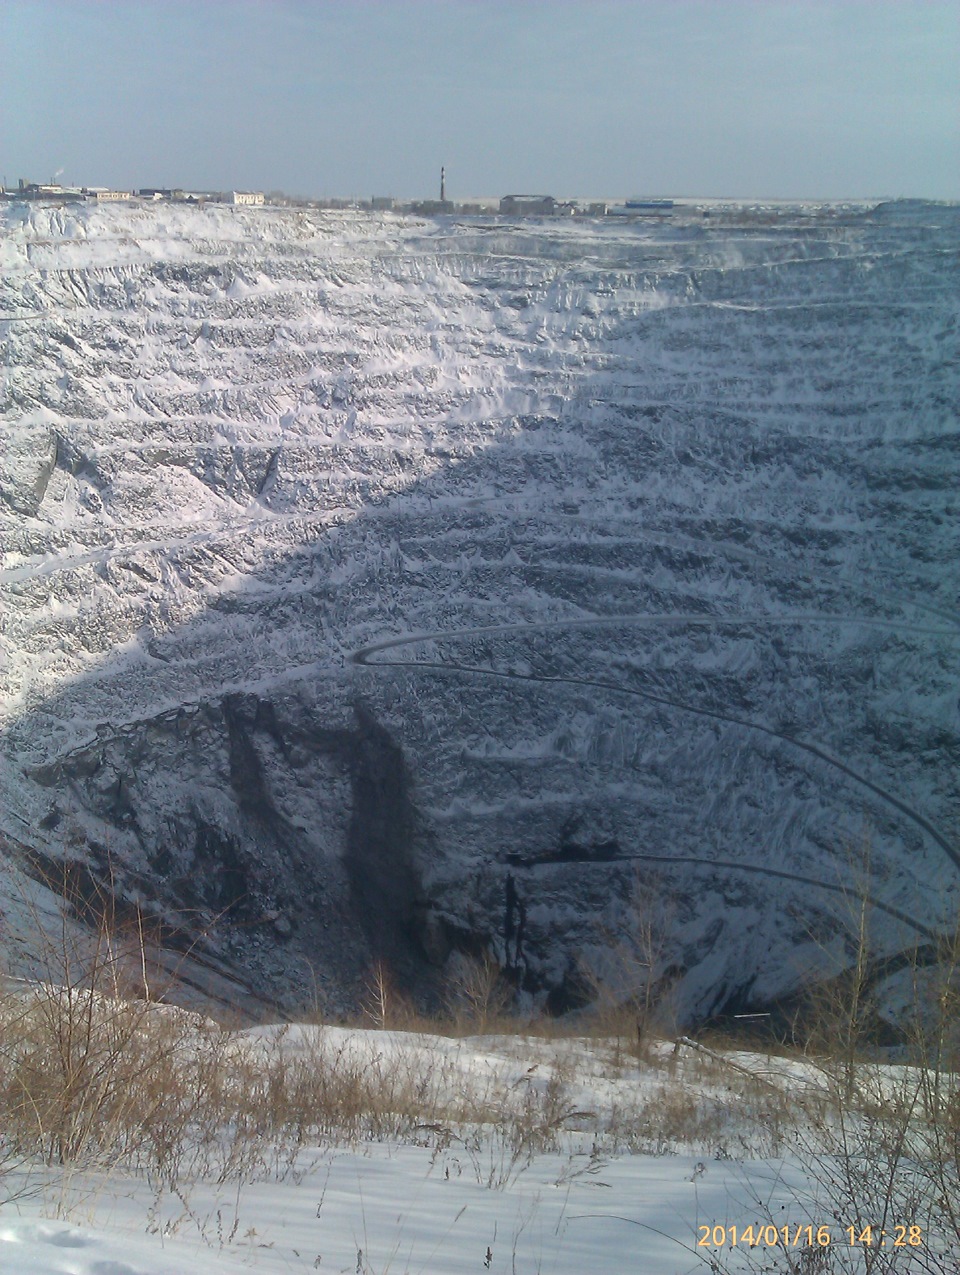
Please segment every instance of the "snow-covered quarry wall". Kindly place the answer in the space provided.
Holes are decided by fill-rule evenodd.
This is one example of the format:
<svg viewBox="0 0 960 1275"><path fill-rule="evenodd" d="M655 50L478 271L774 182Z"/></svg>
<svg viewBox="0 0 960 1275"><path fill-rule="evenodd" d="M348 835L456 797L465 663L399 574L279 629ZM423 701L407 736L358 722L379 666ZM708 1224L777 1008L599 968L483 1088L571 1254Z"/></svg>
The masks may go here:
<svg viewBox="0 0 960 1275"><path fill-rule="evenodd" d="M925 944L956 914L960 876L960 427L958 209L908 205L655 224L438 222L290 210L9 207L2 210L0 329L3 338L1 827L7 848L47 865L65 855L200 942L205 967L292 1004L314 990L334 1006L350 1000L372 959L382 955L403 979L427 989L459 951L491 951L527 989L561 1008L581 998L586 966L616 979L614 950L642 912L657 920L657 968L687 1018L787 996L812 968L843 964L852 867L868 858L876 942L888 954Z"/></svg>

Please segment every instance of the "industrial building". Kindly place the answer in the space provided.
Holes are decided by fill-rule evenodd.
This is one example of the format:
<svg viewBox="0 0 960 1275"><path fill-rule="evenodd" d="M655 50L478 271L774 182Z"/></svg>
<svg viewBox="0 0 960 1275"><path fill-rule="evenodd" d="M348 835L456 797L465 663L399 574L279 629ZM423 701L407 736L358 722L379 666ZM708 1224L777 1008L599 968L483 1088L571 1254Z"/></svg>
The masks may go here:
<svg viewBox="0 0 960 1275"><path fill-rule="evenodd" d="M128 200L132 197L131 191L122 191L99 187L83 187L81 192L86 198L95 200L98 202L116 202Z"/></svg>
<svg viewBox="0 0 960 1275"><path fill-rule="evenodd" d="M501 215L512 216L555 216L558 211L558 205L554 197L547 195L506 195L500 199L499 211Z"/></svg>

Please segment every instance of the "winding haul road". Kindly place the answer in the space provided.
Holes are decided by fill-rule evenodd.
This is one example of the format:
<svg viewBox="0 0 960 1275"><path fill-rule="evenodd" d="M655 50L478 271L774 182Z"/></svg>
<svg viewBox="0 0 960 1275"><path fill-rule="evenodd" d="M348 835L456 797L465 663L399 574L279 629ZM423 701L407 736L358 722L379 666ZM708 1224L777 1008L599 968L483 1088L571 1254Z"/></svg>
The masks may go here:
<svg viewBox="0 0 960 1275"><path fill-rule="evenodd" d="M444 660L412 660L373 658L392 650L422 643L573 628L670 627L693 625L704 627L744 627L791 626L800 624L855 625L903 631L958 640L960 635L956 630L938 629L881 618L808 613L779 616L756 615L716 616L677 614L640 614L471 627L395 636L353 651L348 658L351 664L367 668L400 667L406 670L464 673L512 681L524 681L545 685L575 685L628 696L690 714L730 724L773 738L828 765L890 806L932 839L960 871L960 851L926 816L888 789L876 783L824 749L820 745L777 730L763 724L602 679L554 676L498 670L483 666ZM688 860L764 873L832 889L830 884L769 869L707 860ZM879 907L925 934L932 933L902 913L878 902Z"/></svg>

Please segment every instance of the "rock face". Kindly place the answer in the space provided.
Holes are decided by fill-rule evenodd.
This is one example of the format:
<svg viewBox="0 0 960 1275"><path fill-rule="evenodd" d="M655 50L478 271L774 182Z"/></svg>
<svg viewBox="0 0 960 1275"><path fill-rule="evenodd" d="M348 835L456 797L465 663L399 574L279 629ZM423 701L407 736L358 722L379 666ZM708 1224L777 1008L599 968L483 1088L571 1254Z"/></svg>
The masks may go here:
<svg viewBox="0 0 960 1275"><path fill-rule="evenodd" d="M958 288L960 217L953 206L733 210L665 225L437 220L287 210L4 207L0 253L4 445L1 458L3 832L48 865L67 856L147 908L210 963L291 1006L317 990L331 1007L354 1001L374 959L427 994L458 951L492 953L529 993L561 1009L631 976L617 955L646 937L649 965L685 1019L772 1002L847 959L851 895L865 879L880 956L927 944L957 913L960 853Z"/></svg>

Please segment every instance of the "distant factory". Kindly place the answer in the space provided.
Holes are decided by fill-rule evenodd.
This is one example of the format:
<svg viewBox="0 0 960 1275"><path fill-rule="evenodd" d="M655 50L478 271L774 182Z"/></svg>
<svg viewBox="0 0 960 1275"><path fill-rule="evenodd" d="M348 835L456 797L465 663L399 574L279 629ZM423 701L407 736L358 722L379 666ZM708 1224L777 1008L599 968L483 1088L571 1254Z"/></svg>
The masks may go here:
<svg viewBox="0 0 960 1275"><path fill-rule="evenodd" d="M500 216L510 217L594 217L617 216L631 218L645 217L664 218L672 214L676 206L672 199L628 199L624 204L611 206L604 202L570 200L561 201L549 195L512 194L501 197L499 205Z"/></svg>
<svg viewBox="0 0 960 1275"><path fill-rule="evenodd" d="M187 204L222 203L237 206L262 206L265 202L265 193L257 191L193 191L176 188L141 188L135 191L96 186L65 186L55 182L47 183L28 182L21 178L16 188L2 187L0 197L8 201L38 201L62 203L94 202L99 203L148 200L153 201L165 200Z"/></svg>
<svg viewBox="0 0 960 1275"><path fill-rule="evenodd" d="M506 218L606 218L666 220L674 214L695 211L692 205L675 204L671 198L630 198L620 204L592 201L559 199L549 194L508 194L495 201L456 203L447 197L445 168L441 168L438 197L402 202L389 195L374 195L368 200L340 198L299 198L275 190L268 193L247 190L205 191L180 188L150 187L128 190L96 186L66 186L56 182L42 183L20 180L15 188L0 187L0 198L9 201L41 201L61 204L87 202L95 203L150 202L164 201L199 206L214 204L248 208L271 206L368 211L384 214L424 216L456 215L461 216L500 216Z"/></svg>

